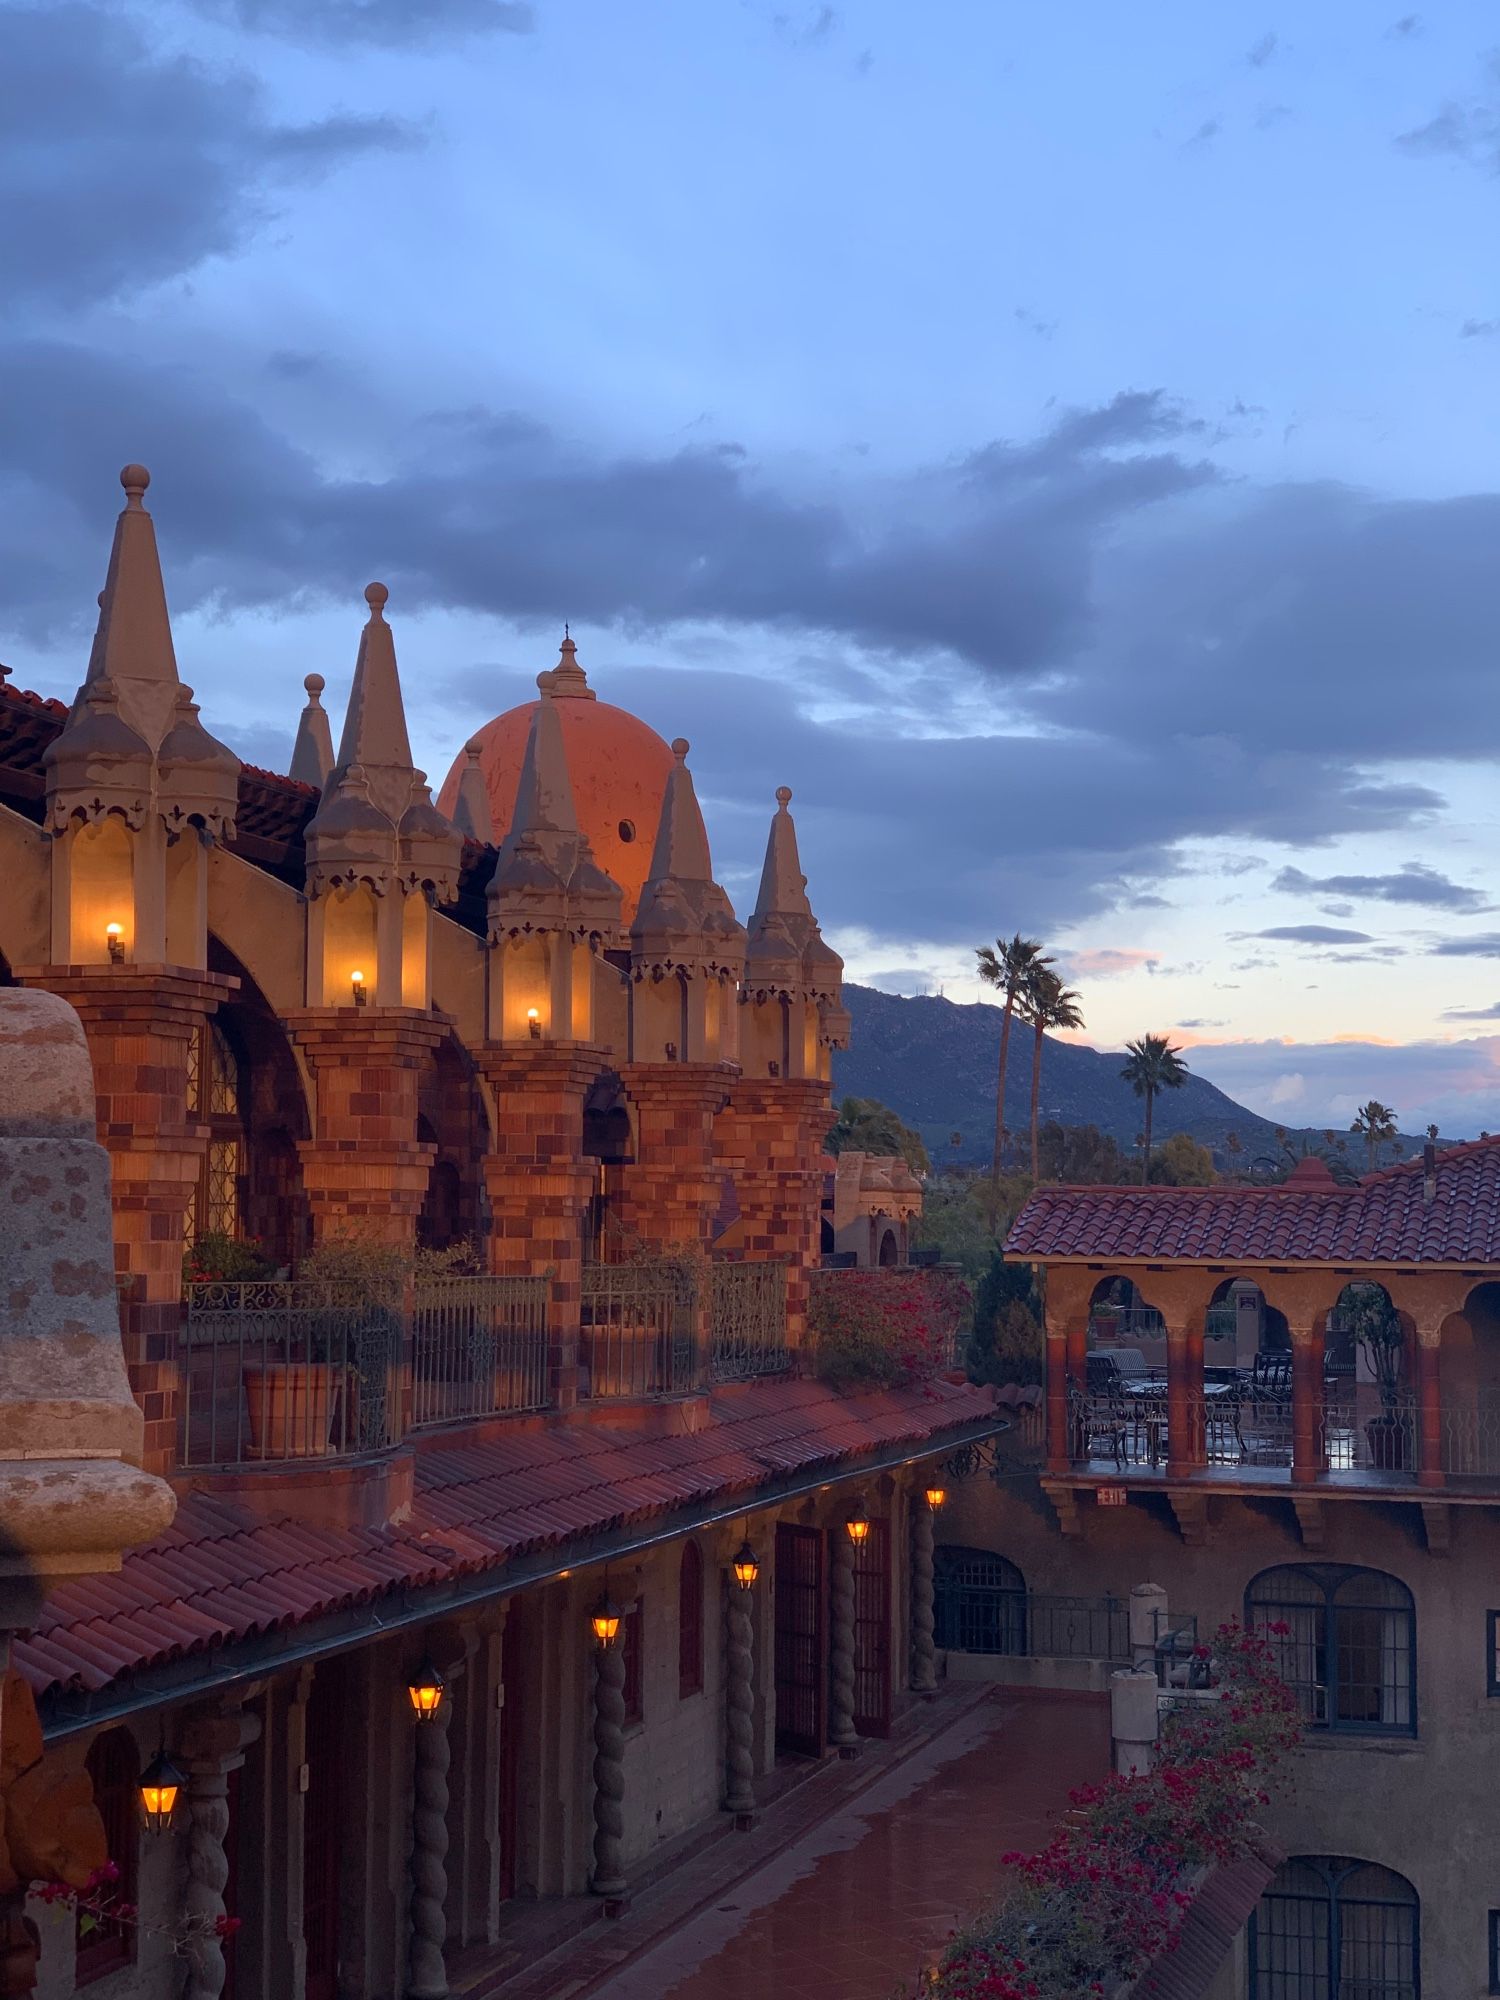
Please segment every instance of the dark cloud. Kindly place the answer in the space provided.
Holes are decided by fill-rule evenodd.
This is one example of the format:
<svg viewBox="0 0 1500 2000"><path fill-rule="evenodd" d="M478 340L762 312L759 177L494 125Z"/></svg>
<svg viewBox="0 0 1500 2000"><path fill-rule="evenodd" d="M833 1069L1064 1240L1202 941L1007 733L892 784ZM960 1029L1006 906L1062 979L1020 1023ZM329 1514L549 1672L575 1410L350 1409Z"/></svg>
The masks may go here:
<svg viewBox="0 0 1500 2000"><path fill-rule="evenodd" d="M1411 155L1448 156L1475 166L1490 174L1500 173L1500 57L1490 56L1485 66L1484 90L1462 100L1450 100L1426 123L1398 136L1396 144Z"/></svg>
<svg viewBox="0 0 1500 2000"><path fill-rule="evenodd" d="M1458 914L1471 914L1491 907L1490 900L1482 891L1456 883L1427 865L1411 861L1394 874L1378 875L1342 874L1316 878L1293 866L1284 867L1271 882L1273 890L1305 894L1324 894L1376 900L1446 910ZM1333 913L1349 915L1346 908Z"/></svg>
<svg viewBox="0 0 1500 2000"><path fill-rule="evenodd" d="M1245 60L1251 68L1262 69L1271 62L1278 49L1278 35L1273 31L1268 31L1260 37L1247 53Z"/></svg>
<svg viewBox="0 0 1500 2000"><path fill-rule="evenodd" d="M1439 940L1432 947L1434 955L1448 957L1500 957L1500 933L1490 932Z"/></svg>
<svg viewBox="0 0 1500 2000"><path fill-rule="evenodd" d="M1417 14L1409 14L1397 19L1386 32L1390 38L1410 38L1422 32L1420 18Z"/></svg>
<svg viewBox="0 0 1500 2000"><path fill-rule="evenodd" d="M1319 945L1354 944L1371 944L1375 940L1368 934L1355 930L1315 924L1302 924L1267 928L1247 935L1260 939Z"/></svg>
<svg viewBox="0 0 1500 2000"><path fill-rule="evenodd" d="M861 974L862 983L884 992L905 997L930 994L935 990L936 982L932 974L907 967Z"/></svg>
<svg viewBox="0 0 1500 2000"><path fill-rule="evenodd" d="M519 0L187 0L200 15L245 29L305 44L345 47L360 44L391 48L436 44L471 36L502 32L528 34L536 24L534 7Z"/></svg>
<svg viewBox="0 0 1500 2000"><path fill-rule="evenodd" d="M52 0L52 4L0 8L0 259L9 318L25 307L74 308L145 288L235 249L271 214L277 184L325 174L361 154L414 143L413 132L394 119L341 116L302 125L278 123L256 78L241 70L211 70L185 56L157 55L130 19L84 0Z"/></svg>
<svg viewBox="0 0 1500 2000"><path fill-rule="evenodd" d="M1500 320L1493 319L1489 320L1467 319L1460 326L1460 337L1465 339L1474 338L1488 338L1500 336Z"/></svg>
<svg viewBox="0 0 1500 2000"><path fill-rule="evenodd" d="M1479 1021L1500 1019L1500 1001L1486 1007L1474 1009L1450 1009L1444 1010L1441 1018L1445 1020L1462 1021Z"/></svg>

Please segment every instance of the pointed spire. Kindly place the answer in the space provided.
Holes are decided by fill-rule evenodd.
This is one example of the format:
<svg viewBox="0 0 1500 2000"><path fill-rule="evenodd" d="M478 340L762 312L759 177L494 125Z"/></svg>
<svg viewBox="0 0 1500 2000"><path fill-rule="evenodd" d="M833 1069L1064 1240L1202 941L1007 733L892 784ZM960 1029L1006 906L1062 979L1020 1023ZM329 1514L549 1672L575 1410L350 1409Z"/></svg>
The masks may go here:
<svg viewBox="0 0 1500 2000"><path fill-rule="evenodd" d="M597 699L594 691L589 688L584 670L578 665L576 648L566 624L557 667L538 677L538 685L546 692L560 698Z"/></svg>
<svg viewBox="0 0 1500 2000"><path fill-rule="evenodd" d="M690 745L680 737L671 744L676 761L667 781L648 880L643 890L631 932L633 951L654 967L688 969L698 965L738 970L743 966L745 938L725 892L713 878L707 833L686 759Z"/></svg>
<svg viewBox="0 0 1500 2000"><path fill-rule="evenodd" d="M477 738L465 744L465 760L453 809L453 821L465 838L487 844L494 844L493 816L481 760L483 747Z"/></svg>
<svg viewBox="0 0 1500 2000"><path fill-rule="evenodd" d="M622 891L594 860L591 847L579 827L560 721L549 684L550 674L537 677L541 694L533 714L519 780L513 820L502 844L488 893L492 937L522 930L554 930L618 940L622 929Z"/></svg>
<svg viewBox="0 0 1500 2000"><path fill-rule="evenodd" d="M774 914L799 916L811 920L812 912L806 893L806 879L801 870L794 822L787 809L793 796L789 787L781 786L776 793L778 808L772 822L751 930L753 935L756 920Z"/></svg>
<svg viewBox="0 0 1500 2000"><path fill-rule="evenodd" d="M413 766L392 633L383 614L389 595L386 585L372 581L363 594L371 612L363 630L335 766L334 778L356 763L364 766L370 777L372 794L397 821L405 805Z"/></svg>
<svg viewBox="0 0 1500 2000"><path fill-rule="evenodd" d="M132 713L145 691L130 684L153 683L176 690L178 674L153 520L142 501L151 479L146 467L134 463L123 468L119 478L127 500L117 519L108 571L87 676L92 681L106 676L115 682L130 721L154 743L165 732L166 718L152 713L161 704L145 701L142 716Z"/></svg>
<svg viewBox="0 0 1500 2000"><path fill-rule="evenodd" d="M793 794L785 785L776 791L777 809L771 824L757 904L749 926L746 973L747 986L757 992L801 993L806 997L837 1003L841 990L843 962L823 938L806 893L806 879L801 869L795 826L788 809Z"/></svg>
<svg viewBox="0 0 1500 2000"><path fill-rule="evenodd" d="M330 721L319 700L326 685L323 675L312 673L305 677L304 688L308 698L299 720L291 760L289 774L292 778L320 790L326 783L334 763Z"/></svg>
<svg viewBox="0 0 1500 2000"><path fill-rule="evenodd" d="M177 831L192 823L216 839L227 841L234 836L241 761L202 726L191 687L178 686L172 725L157 750L158 807L170 830Z"/></svg>

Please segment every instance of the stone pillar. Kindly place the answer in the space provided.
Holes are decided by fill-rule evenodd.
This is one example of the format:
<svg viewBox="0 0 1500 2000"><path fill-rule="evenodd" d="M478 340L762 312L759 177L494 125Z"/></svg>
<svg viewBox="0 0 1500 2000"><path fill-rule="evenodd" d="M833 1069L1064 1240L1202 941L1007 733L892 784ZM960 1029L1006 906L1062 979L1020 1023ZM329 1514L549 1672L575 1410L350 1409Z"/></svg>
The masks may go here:
<svg viewBox="0 0 1500 2000"><path fill-rule="evenodd" d="M757 1803L753 1785L754 1769L754 1589L744 1590L731 1578L725 1605L725 1740L726 1744L724 1809L743 1821L754 1812Z"/></svg>
<svg viewBox="0 0 1500 2000"><path fill-rule="evenodd" d="M453 1703L451 1691L440 1703L433 1718L415 1723L411 1874L411 1927L406 2000L447 2000L450 1991L445 1968L447 1869L450 1744L449 1732Z"/></svg>
<svg viewBox="0 0 1500 2000"><path fill-rule="evenodd" d="M1418 1483L1425 1487L1442 1487L1445 1482L1443 1455L1440 1324L1424 1325L1419 1322L1414 1326L1418 1400L1418 1428L1417 1451Z"/></svg>
<svg viewBox="0 0 1500 2000"><path fill-rule="evenodd" d="M188 1214L199 1180L210 1129L188 1110L189 1069L204 1022L237 987L235 980L173 966L100 966L46 967L21 975L25 983L60 995L78 1011L93 1061L99 1140L110 1153L116 1272L121 1282L121 1335L130 1385L146 1421L142 1465L154 1472L171 1470L177 1449L177 1343L181 1314L182 1262Z"/></svg>
<svg viewBox="0 0 1500 2000"><path fill-rule="evenodd" d="M233 1705L191 1712L183 1721L172 1753L186 1775L185 1797L188 1817L187 1880L183 1898L183 1914L199 1928L185 1949L188 1971L183 2000L218 2000L225 1986L226 1968L223 1943L212 1927L227 1913L224 1895L229 1870L225 1844L229 1829L228 1789L230 1772L244 1764L245 1750L259 1733L259 1718Z"/></svg>
<svg viewBox="0 0 1500 2000"><path fill-rule="evenodd" d="M1110 1675L1112 1758L1116 1774L1127 1777L1145 1774L1151 1770L1155 1756L1159 1719L1159 1691L1155 1672L1136 1669L1120 1669Z"/></svg>
<svg viewBox="0 0 1500 2000"><path fill-rule="evenodd" d="M718 1162L733 1181L740 1218L744 1257L749 1261L779 1261L787 1266L787 1343L793 1349L804 1345L811 1270L819 1267L824 1141L832 1119L829 1085L816 1079L737 1079L731 1086L730 1103L715 1125Z"/></svg>
<svg viewBox="0 0 1500 2000"><path fill-rule="evenodd" d="M911 1571L910 1594L911 1616L911 1690L918 1693L930 1693L936 1686L934 1627L934 1515L923 1490L911 1495Z"/></svg>
<svg viewBox="0 0 1500 2000"><path fill-rule="evenodd" d="M625 1708L623 1690L626 1669L620 1642L595 1649L593 1808L595 1828L593 1846L594 1864L589 1887L594 1894L607 1899L623 1898L627 1885L623 1870L624 1724Z"/></svg>
<svg viewBox="0 0 1500 2000"><path fill-rule="evenodd" d="M1047 1469L1050 1474L1060 1475L1068 1471L1075 1443L1070 1436L1067 1357L1068 1345L1064 1329L1052 1326L1049 1313L1045 1342L1046 1416L1047 1432Z"/></svg>
<svg viewBox="0 0 1500 2000"><path fill-rule="evenodd" d="M1164 1587L1149 1583L1133 1586L1128 1606L1128 1629L1133 1668L1137 1672L1154 1672L1157 1645L1165 1630L1168 1610L1168 1593Z"/></svg>
<svg viewBox="0 0 1500 2000"><path fill-rule="evenodd" d="M854 1654L855 1630L854 1547L841 1521L829 1531L832 1544L830 1552L830 1673L829 1740L844 1755L854 1755L860 1741L854 1722L855 1678Z"/></svg>
<svg viewBox="0 0 1500 2000"><path fill-rule="evenodd" d="M1187 1474L1204 1464L1204 1330L1201 1312L1185 1320L1167 1319L1168 1371L1168 1474L1174 1477Z"/></svg>
<svg viewBox="0 0 1500 2000"><path fill-rule="evenodd" d="M1320 1315L1311 1327L1292 1328L1292 1482L1309 1483L1320 1477L1325 1467L1324 1438L1324 1403L1325 1315Z"/></svg>
<svg viewBox="0 0 1500 2000"><path fill-rule="evenodd" d="M488 1265L496 1274L553 1275L548 1317L554 1396L560 1407L577 1401L579 1321L585 1217L594 1182L594 1165L583 1158L584 1105L589 1089L608 1060L604 1051L580 1044L528 1043L519 1046L491 1044L480 1051L477 1060L494 1098L497 1149L482 1162L492 1218Z"/></svg>
<svg viewBox="0 0 1500 2000"><path fill-rule="evenodd" d="M635 1113L636 1142L634 1162L621 1170L621 1220L623 1228L648 1248L705 1253L722 1193L722 1171L715 1159L715 1118L725 1103L733 1073L713 1064L630 1064L620 1072Z"/></svg>
<svg viewBox="0 0 1500 2000"><path fill-rule="evenodd" d="M404 1249L414 1244L417 1217L425 1198L435 1148L416 1139L420 1077L451 1024L444 1016L417 1008L307 1008L287 1015L285 1024L311 1070L315 1085L314 1137L299 1144L304 1186L316 1244L349 1232L366 1241Z"/></svg>

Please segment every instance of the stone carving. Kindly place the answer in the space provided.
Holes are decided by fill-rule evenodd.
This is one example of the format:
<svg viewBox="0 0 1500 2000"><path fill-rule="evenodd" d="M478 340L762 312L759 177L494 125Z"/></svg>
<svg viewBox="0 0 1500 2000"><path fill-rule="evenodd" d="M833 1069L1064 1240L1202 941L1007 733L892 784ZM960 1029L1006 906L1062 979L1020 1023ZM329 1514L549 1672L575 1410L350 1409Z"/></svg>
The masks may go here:
<svg viewBox="0 0 1500 2000"><path fill-rule="evenodd" d="M594 1894L606 1897L620 1897L626 1889L622 1858L624 1777L624 1694L625 1664L620 1644L598 1648L596 1656L594 1739L594 1867L590 1885Z"/></svg>
<svg viewBox="0 0 1500 2000"><path fill-rule="evenodd" d="M433 1718L416 1726L413 1825L411 1932L407 2000L445 2000L450 1991L445 1966L447 1872L449 1781L450 1752L448 1731L453 1699L445 1696Z"/></svg>
<svg viewBox="0 0 1500 2000"><path fill-rule="evenodd" d="M914 1496L912 1512L911 1605L911 1687L914 1692L928 1693L936 1687L934 1627L934 1517L924 1495Z"/></svg>
<svg viewBox="0 0 1500 2000"><path fill-rule="evenodd" d="M855 1596L853 1543L841 1527L836 1527L832 1535L831 1578L830 1688L829 1741L842 1750L854 1747L859 1741L854 1722L855 1679L854 1651Z"/></svg>
<svg viewBox="0 0 1500 2000"><path fill-rule="evenodd" d="M756 1802L753 1784L753 1718L754 1714L752 1594L735 1587L728 1597L726 1616L726 1778L725 1809L740 1815L754 1811Z"/></svg>

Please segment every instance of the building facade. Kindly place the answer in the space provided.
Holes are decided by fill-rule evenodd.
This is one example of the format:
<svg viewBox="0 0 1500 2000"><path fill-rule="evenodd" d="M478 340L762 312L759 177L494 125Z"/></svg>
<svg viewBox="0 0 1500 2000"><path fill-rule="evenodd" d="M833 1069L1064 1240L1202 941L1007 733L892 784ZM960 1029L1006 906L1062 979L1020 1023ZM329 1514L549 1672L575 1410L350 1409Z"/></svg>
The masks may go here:
<svg viewBox="0 0 1500 2000"><path fill-rule="evenodd" d="M354 2000L444 1995L454 1953L500 1947L514 1906L582 1894L617 1905L639 1874L709 1821L746 1818L777 1758L851 1750L932 1681L927 1465L996 1427L989 1397L954 1380L846 1397L813 1378L805 1341L809 1273L819 1262L830 1051L846 1037L839 964L811 913L786 790L776 796L757 906L742 927L715 875L686 745L597 700L568 637L533 702L499 717L462 749L436 803L410 755L387 591L372 583L338 747L313 674L288 776L251 770L209 732L178 672L143 467L129 466L88 669L70 708L0 684L0 982L61 996L83 1023L109 1165L122 1344L143 1431L133 1456L176 1490L176 1521L108 1578L58 1588L16 1650L58 1772L88 1771L139 1921L82 1928L59 1906L33 1906L42 1994L156 1995L191 1994ZM136 1807L141 1768L161 1750L181 1769L184 1799L166 1832L143 1833ZM432 1720L418 1719L422 1688L442 1685Z"/></svg>

